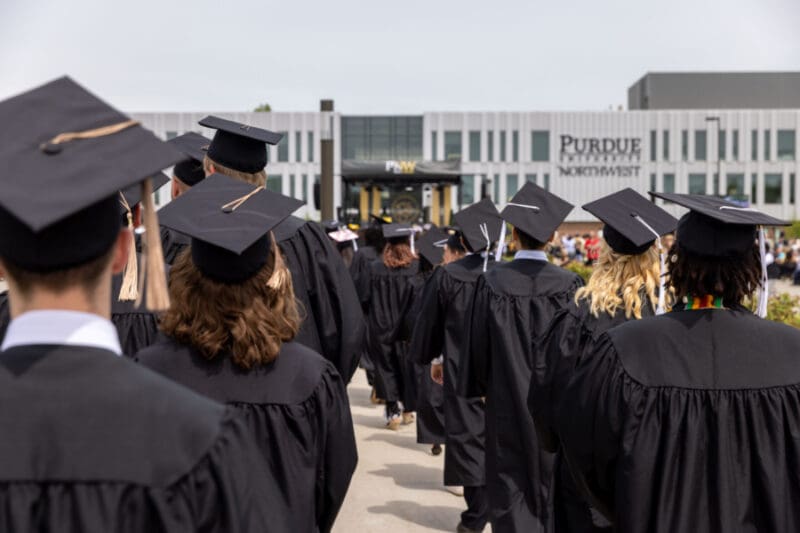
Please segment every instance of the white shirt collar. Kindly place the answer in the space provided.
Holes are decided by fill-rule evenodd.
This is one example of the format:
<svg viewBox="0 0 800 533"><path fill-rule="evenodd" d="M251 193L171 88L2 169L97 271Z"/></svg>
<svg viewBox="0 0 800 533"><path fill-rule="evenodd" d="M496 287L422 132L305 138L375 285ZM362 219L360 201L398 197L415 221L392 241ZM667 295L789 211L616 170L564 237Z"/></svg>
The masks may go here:
<svg viewBox="0 0 800 533"><path fill-rule="evenodd" d="M27 312L12 320L9 325L0 352L13 347L28 345L57 345L82 346L103 349L111 351L118 355L123 355L117 331L111 322L97 315L83 312L59 310L41 310Z"/></svg>
<svg viewBox="0 0 800 533"><path fill-rule="evenodd" d="M536 260L548 262L549 261L547 255L544 251L540 250L520 250L515 253L514 260L523 259Z"/></svg>

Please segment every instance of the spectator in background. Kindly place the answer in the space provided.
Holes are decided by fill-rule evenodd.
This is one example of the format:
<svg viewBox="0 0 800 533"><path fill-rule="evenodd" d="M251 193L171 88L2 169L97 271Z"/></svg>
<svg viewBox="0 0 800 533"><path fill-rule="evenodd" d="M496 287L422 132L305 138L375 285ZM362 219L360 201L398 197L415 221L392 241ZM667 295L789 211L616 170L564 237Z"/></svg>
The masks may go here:
<svg viewBox="0 0 800 533"><path fill-rule="evenodd" d="M597 235L596 231L591 231L588 236L585 243L586 253L586 265L592 265L598 260L601 248L601 242Z"/></svg>

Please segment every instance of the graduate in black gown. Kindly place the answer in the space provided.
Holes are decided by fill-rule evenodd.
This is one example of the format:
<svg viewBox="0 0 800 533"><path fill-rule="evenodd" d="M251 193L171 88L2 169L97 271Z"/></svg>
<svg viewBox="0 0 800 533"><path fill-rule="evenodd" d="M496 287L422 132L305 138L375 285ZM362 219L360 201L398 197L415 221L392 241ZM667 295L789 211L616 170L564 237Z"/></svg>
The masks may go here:
<svg viewBox="0 0 800 533"><path fill-rule="evenodd" d="M0 207L0 269L8 282L12 319L0 349L0 522L4 531L108 532L291 531L284 520L282 495L274 479L260 466L252 435L233 411L175 384L123 357L110 314L112 273L123 269L133 240L131 232L120 223L118 191L143 180L147 235L145 263L152 274L159 274L161 253L157 220L147 177L179 160L179 153L66 77L62 78L0 103L0 145L7 147L0 156L0 164L5 170ZM145 277L149 305L161 309L168 303L163 274Z"/></svg>
<svg viewBox="0 0 800 533"><path fill-rule="evenodd" d="M6 330L10 321L10 310L8 302L8 293L3 291L0 295L0 343L5 335Z"/></svg>
<svg viewBox="0 0 800 533"><path fill-rule="evenodd" d="M348 383L357 367L363 340L364 322L357 294L347 267L319 224L291 216L281 222L273 231L293 279L295 295L301 305L304 317L296 341L319 353L334 364L344 380ZM217 130L205 153L203 163L205 174L219 173L254 185L265 186L267 157L266 146L279 143L284 136L274 132L211 116L200 121L200 125Z"/></svg>
<svg viewBox="0 0 800 533"><path fill-rule="evenodd" d="M655 204L631 189L624 189L583 206L584 210L598 217L604 224L600 254L587 285L579 289L574 300L564 309L556 314L548 330L537 342L537 363L529 393L529 406L541 445L550 452L558 452L558 438L553 429L561 398L577 361L586 346L609 329L625 322L655 315L661 300L663 308L669 305L662 283L659 254L660 236L674 231L678 221ZM600 513L590 507L576 486L566 464L559 455L556 459L554 490L555 531L571 533L610 531L612 526Z"/></svg>
<svg viewBox="0 0 800 533"><path fill-rule="evenodd" d="M445 443L444 412L444 399L442 386L431 379L431 362L421 362L412 344L410 351L409 364L413 365L417 391L416 416L417 443L431 445L432 455L439 455L442 450L441 444ZM409 280L413 288L410 303L404 317L404 340L411 342L415 326L423 318L422 313L424 287L444 260L444 245L447 239L447 233L432 226L415 244L418 251L420 268L418 274Z"/></svg>
<svg viewBox="0 0 800 533"><path fill-rule="evenodd" d="M368 349L374 358L377 396L386 401L385 415L388 429L396 430L403 424L413 423L413 412L416 399L414 395L413 372L409 372L408 342L400 339L403 325L403 314L413 295L413 285L409 282L418 272L418 262L410 244L412 228L404 224L383 224L382 229L386 244L381 257L371 264L370 282L366 298L369 303L368 318Z"/></svg>
<svg viewBox="0 0 800 533"><path fill-rule="evenodd" d="M497 265L479 278L472 307L470 322L464 333L465 357L459 372L459 393L466 397L486 396L486 484L489 495L490 521L494 532L545 532L553 525L549 497L554 456L538 444L534 424L527 407L527 397L535 362L535 339L543 334L556 312L567 306L583 283L577 275L550 264L543 249L573 206L532 183L526 183L501 213L504 220L513 226L513 237L520 246L512 262Z"/></svg>
<svg viewBox="0 0 800 533"><path fill-rule="evenodd" d="M783 225L781 220L712 197L659 193L659 197L691 209L680 220L668 263L668 280L678 301L669 314L625 323L604 333L582 356L564 393L555 425L570 465L599 507L607 512L616 532L703 532L800 531L800 486L796 481L800 426L800 364L800 332L788 326L764 320L742 307L742 301L766 281L766 271L755 244L759 225Z"/></svg>
<svg viewBox="0 0 800 533"><path fill-rule="evenodd" d="M143 365L212 399L229 404L240 412L260 445L261 460L278 480L285 503L282 511L289 516L292 532L330 532L357 463L355 440L345 384L333 365L320 355L291 340L299 331L300 317L293 294L292 280L270 230L299 206L300 202L222 175L212 175L161 210L162 224L193 237L190 248L179 256L170 275L171 308L163 315L162 328L168 339L145 350L136 356ZM263 505L269 507L272 503L264 498Z"/></svg>
<svg viewBox="0 0 800 533"><path fill-rule="evenodd" d="M458 531L483 531L488 519L488 497L485 485L485 428L484 403L480 397L464 398L456 393L459 370L464 362L462 340L479 276L494 265L493 258L487 255L487 248L499 239L503 222L492 201L485 199L455 214L455 222L461 231L450 236L447 242L447 254L457 254L465 248L469 253L460 259L450 262L436 271L425 289L422 311L414 332L412 351L420 362L438 361L443 355L442 363L434 366L433 375L443 382L446 438L445 446L444 483L448 486L462 486L467 509L462 513ZM482 226L487 230L485 235L481 230Z"/></svg>

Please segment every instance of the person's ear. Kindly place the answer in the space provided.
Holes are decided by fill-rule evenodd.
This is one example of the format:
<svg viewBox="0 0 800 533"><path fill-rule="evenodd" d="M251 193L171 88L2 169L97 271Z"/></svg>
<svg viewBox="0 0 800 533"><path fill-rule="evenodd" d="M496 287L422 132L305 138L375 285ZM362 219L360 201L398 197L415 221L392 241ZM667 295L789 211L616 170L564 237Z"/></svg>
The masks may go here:
<svg viewBox="0 0 800 533"><path fill-rule="evenodd" d="M217 172L216 171L214 164L210 162L208 162L205 169L206 173L206 177Z"/></svg>
<svg viewBox="0 0 800 533"><path fill-rule="evenodd" d="M133 232L127 228L123 228L119 233L115 243L111 265L113 275L114 274L118 274L122 272L127 264L130 247L133 246Z"/></svg>

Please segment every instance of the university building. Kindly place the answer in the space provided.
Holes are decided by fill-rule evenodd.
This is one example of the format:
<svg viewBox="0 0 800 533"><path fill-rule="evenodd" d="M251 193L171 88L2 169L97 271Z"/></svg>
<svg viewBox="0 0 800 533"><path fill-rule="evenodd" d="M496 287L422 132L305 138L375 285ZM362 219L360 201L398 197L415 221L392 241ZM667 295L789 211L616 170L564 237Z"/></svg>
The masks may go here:
<svg viewBox="0 0 800 533"><path fill-rule="evenodd" d="M338 112L196 113L137 113L132 116L165 139L190 131L213 135L196 124L209 113L285 134L282 143L269 149L268 188L307 202L298 215L318 219L314 188L320 177L320 139L330 136L334 143L334 190L337 212L347 222L361 222L372 213L383 213L401 221L429 221L447 223L452 212L487 195L501 208L527 180L535 183L578 205L628 186L646 194L648 190L716 195L747 203L780 218L800 219L797 192L800 115L800 75L789 73L678 73L646 75L629 89L629 111L552 112L427 112L420 115L354 116ZM581 226L595 219L577 207L567 221ZM168 201L166 189L161 192L160 202Z"/></svg>

